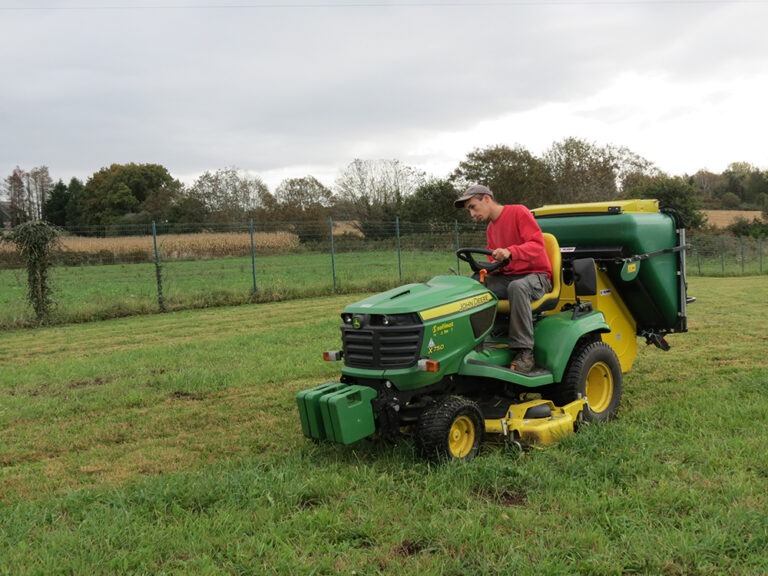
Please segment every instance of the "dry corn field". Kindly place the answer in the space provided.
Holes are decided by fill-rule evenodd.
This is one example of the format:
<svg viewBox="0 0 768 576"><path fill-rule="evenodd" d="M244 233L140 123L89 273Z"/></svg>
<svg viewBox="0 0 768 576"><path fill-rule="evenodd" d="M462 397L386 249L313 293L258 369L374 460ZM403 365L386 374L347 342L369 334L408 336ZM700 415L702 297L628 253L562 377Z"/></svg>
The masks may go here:
<svg viewBox="0 0 768 576"><path fill-rule="evenodd" d="M707 217L707 223L712 226L719 229L723 229L736 222L737 219L742 219L751 222L755 219L761 220L762 216L762 212L758 211L736 210L706 210L704 212Z"/></svg>
<svg viewBox="0 0 768 576"><path fill-rule="evenodd" d="M223 233L170 234L157 236L158 248L163 259L212 258L230 256L238 256L250 254L250 234L246 232L238 233ZM148 260L154 257L152 236L135 236L100 238L65 236L60 239L61 251L74 254L110 254L119 259L124 256L132 256L145 255ZM254 234L254 247L256 251L269 250L283 250L298 247L299 241L297 235L287 232L260 232ZM15 253L15 247L9 243L0 243L0 253Z"/></svg>

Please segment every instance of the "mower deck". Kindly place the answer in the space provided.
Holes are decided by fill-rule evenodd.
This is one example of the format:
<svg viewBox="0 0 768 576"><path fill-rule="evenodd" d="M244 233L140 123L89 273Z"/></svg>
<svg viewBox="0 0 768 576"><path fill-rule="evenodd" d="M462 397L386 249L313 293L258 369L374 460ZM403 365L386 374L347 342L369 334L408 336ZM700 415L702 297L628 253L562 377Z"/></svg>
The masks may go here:
<svg viewBox="0 0 768 576"><path fill-rule="evenodd" d="M510 404L500 417L488 417L497 415L498 407L487 414L485 421L485 432L491 434L501 434L510 442L528 446L537 445L550 445L556 443L561 438L574 432L581 419L581 414L587 403L586 399L579 399L560 408L548 400L533 400L517 404Z"/></svg>

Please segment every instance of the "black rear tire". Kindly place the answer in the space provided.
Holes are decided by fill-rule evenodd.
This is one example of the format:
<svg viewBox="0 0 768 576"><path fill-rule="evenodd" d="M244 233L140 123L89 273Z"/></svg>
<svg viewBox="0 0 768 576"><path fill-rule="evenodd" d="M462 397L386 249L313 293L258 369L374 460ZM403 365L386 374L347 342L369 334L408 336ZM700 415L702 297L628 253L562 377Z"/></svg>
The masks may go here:
<svg viewBox="0 0 768 576"><path fill-rule="evenodd" d="M623 379L619 360L611 347L602 341L596 341L577 346L570 360L562 382L552 387L550 397L559 406L567 404L581 397L587 397L588 405L582 415L584 422L601 422L613 419L618 412L621 400Z"/></svg>
<svg viewBox="0 0 768 576"><path fill-rule="evenodd" d="M481 410L475 402L459 396L450 396L440 401L426 410L419 419L416 432L416 440L422 455L426 458L433 460L448 460L471 461L478 452L484 435L484 420Z"/></svg>

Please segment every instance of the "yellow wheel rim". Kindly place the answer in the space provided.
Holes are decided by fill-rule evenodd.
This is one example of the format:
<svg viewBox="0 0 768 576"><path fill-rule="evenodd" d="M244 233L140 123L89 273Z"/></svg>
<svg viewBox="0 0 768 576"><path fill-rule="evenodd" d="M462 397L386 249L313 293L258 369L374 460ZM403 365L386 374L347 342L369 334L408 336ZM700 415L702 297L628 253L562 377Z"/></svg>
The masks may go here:
<svg viewBox="0 0 768 576"><path fill-rule="evenodd" d="M453 423L449 431L449 435L448 442L451 455L456 458L462 458L467 456L471 450L475 442L475 427L473 422L468 416L459 416Z"/></svg>
<svg viewBox="0 0 768 576"><path fill-rule="evenodd" d="M609 366L603 362L596 362L590 369L587 375L586 382L586 394L589 404L590 409L594 412L601 413L607 410L611 403L614 392L614 384L613 375Z"/></svg>

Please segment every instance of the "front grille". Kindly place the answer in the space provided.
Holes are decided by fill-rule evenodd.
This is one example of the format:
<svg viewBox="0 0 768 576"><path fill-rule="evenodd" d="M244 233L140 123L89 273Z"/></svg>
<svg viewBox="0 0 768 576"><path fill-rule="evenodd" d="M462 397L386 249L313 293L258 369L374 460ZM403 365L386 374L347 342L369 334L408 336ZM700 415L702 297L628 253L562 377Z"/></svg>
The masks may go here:
<svg viewBox="0 0 768 576"><path fill-rule="evenodd" d="M422 326L398 327L379 327L359 329L342 326L342 338L345 364L351 367L375 369L386 369L403 368L415 365L421 348L422 334Z"/></svg>

